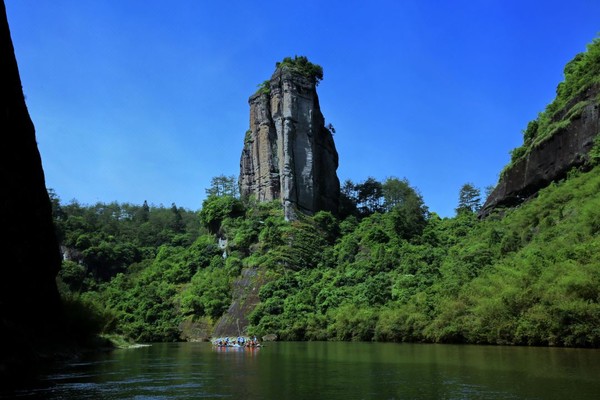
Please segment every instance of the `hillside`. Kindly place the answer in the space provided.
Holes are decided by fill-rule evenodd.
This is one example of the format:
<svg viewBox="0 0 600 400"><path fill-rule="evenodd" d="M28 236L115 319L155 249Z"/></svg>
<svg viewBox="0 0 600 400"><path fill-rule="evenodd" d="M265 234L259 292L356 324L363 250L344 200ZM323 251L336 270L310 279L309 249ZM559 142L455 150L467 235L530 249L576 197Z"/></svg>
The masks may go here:
<svg viewBox="0 0 600 400"><path fill-rule="evenodd" d="M250 278L250 289L258 291L259 304L249 315L245 332L260 335L275 333L283 340L354 340L411 341L574 346L598 346L600 342L600 268L600 210L597 194L600 184L600 167L585 173L573 173L568 179L543 189L535 199L501 216L495 214L480 222L473 211L462 210L456 217L442 219L428 212L420 197L404 180L402 201L389 209L376 212L363 208L363 214L340 221L324 211L291 223L285 221L282 207L277 203L244 204L230 197L215 197L205 203L200 218L207 224L207 210L219 210L218 223L229 242L224 250L218 247L216 238L203 227L196 239L188 234L173 235L164 230L165 240L154 250L146 246L139 261L102 280L80 268L73 274L76 264L66 262L60 275L62 292L79 293L78 298L95 309L106 331L115 331L141 341L202 340L210 336L220 317L230 306L232 296L245 296L237 277L261 276L260 284ZM126 223L133 230L132 222L111 222L113 233L121 231ZM123 249L118 235L112 235L113 247ZM162 212L167 217L171 211L151 208L150 213ZM67 223L70 205L62 208ZM138 239L129 242L134 251Z"/></svg>

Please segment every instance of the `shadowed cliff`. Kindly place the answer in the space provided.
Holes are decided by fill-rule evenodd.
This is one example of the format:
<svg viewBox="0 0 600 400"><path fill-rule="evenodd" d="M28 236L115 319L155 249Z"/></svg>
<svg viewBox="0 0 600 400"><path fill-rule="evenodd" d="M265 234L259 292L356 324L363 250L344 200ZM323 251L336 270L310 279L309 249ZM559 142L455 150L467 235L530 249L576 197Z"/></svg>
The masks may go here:
<svg viewBox="0 0 600 400"><path fill-rule="evenodd" d="M3 1L0 12L0 76L0 97L1 107L0 122L2 138L0 149L0 179L3 194L0 200L0 225L4 231L4 238L1 242L0 293L0 376L10 375L13 367L20 368L29 361L28 357L35 355L37 344L52 340L57 329L61 306L55 280L61 261L53 226L50 201L47 193L40 155L37 146L34 127L26 106L8 24L5 6Z"/></svg>

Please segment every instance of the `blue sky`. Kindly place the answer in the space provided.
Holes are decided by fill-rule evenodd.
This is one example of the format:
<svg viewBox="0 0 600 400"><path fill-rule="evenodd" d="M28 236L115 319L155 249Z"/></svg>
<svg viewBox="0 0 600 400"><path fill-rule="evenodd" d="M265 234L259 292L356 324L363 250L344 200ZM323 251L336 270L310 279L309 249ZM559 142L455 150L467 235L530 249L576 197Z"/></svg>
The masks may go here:
<svg viewBox="0 0 600 400"><path fill-rule="evenodd" d="M304 55L324 68L324 79L318 88L322 113L336 129L335 140L340 159L338 177L359 182L367 178L406 177L420 192L431 211L453 217L461 185L469 181L482 189L496 183L501 170L509 160L509 151L522 143L522 131L553 98L565 64L600 34L600 2L596 0L550 1L477 0L463 1L214 1L52 0L5 0L11 31L29 111L35 124L47 182L65 203L73 199L85 204L112 201L172 205L199 210L213 175L237 175L244 136L249 124L248 98L272 73L276 62L287 56Z"/></svg>

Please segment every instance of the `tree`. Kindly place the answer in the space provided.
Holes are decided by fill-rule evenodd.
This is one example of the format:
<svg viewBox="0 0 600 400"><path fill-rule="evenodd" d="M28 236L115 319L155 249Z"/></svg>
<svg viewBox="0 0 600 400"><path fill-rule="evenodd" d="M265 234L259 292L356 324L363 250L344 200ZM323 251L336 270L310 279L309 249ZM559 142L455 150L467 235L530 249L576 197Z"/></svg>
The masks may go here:
<svg viewBox="0 0 600 400"><path fill-rule="evenodd" d="M55 190L51 188L47 188L48 195L52 206L52 214L55 219L62 219L65 217L65 213L63 211L61 207L60 200L61 202L60 197L56 194Z"/></svg>
<svg viewBox="0 0 600 400"><path fill-rule="evenodd" d="M239 198L239 190L237 182L237 178L233 175L230 176L220 175L211 179L211 184L210 188L206 189L205 192L208 197L213 196L219 197L224 196L230 196L234 198Z"/></svg>
<svg viewBox="0 0 600 400"><path fill-rule="evenodd" d="M356 185L350 180L346 180L341 187L340 194L339 210L338 214L341 219L344 219L349 216L353 216L357 217L359 216L358 207L357 209L358 201L356 189Z"/></svg>
<svg viewBox="0 0 600 400"><path fill-rule="evenodd" d="M383 189L382 184L373 177L369 177L363 183L355 185L355 189L357 193L358 204L358 208L362 214L366 216L378 212L383 211Z"/></svg>
<svg viewBox="0 0 600 400"><path fill-rule="evenodd" d="M409 240L417 236L421 235L426 225L428 216L428 210L424 203L422 196L411 186L406 178L401 180L395 177L387 178L382 187L384 199L384 209L389 212L395 232L403 239Z"/></svg>
<svg viewBox="0 0 600 400"><path fill-rule="evenodd" d="M135 219L137 219L140 223L144 223L148 221L149 219L150 212L150 208L146 200L144 200L142 207L140 207L137 211L135 215Z"/></svg>
<svg viewBox="0 0 600 400"><path fill-rule="evenodd" d="M456 209L456 213L459 214L463 212L467 212L472 213L477 212L481 207L481 193L479 189L475 187L472 183L465 183L461 188L459 194L459 200L458 205Z"/></svg>
<svg viewBox="0 0 600 400"><path fill-rule="evenodd" d="M334 127L331 123L329 123L324 127L328 130L329 130L332 135L336 133L336 131Z"/></svg>
<svg viewBox="0 0 600 400"><path fill-rule="evenodd" d="M185 223L183 222L183 218L181 212L181 210L177 207L175 203L172 203L171 207L171 211L173 214L173 220L171 225L171 229L176 233L181 233L185 231Z"/></svg>
<svg viewBox="0 0 600 400"><path fill-rule="evenodd" d="M204 202L201 210L199 214L201 220L204 226L208 228L211 233L217 233L222 223L225 218L234 218L242 216L245 210L242 202L239 200L230 196L223 196L219 197L215 196L209 196Z"/></svg>
<svg viewBox="0 0 600 400"><path fill-rule="evenodd" d="M382 186L382 190L384 202L383 207L386 211L390 211L395 207L400 206L416 198L420 197L418 193L410 186L409 181L405 178L401 180L395 177L391 177L386 179Z"/></svg>
<svg viewBox="0 0 600 400"><path fill-rule="evenodd" d="M55 232L58 240L62 243L64 240L65 234L64 230L66 230L64 226L67 218L67 216L62 207L60 201L59 197L53 189L47 188L48 193L52 208L52 214L54 222Z"/></svg>

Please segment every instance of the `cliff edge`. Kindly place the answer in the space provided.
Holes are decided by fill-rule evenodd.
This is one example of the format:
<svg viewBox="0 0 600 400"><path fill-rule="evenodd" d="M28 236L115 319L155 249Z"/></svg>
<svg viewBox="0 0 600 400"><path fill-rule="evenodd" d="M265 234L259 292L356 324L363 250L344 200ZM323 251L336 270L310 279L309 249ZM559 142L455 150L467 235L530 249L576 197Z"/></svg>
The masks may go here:
<svg viewBox="0 0 600 400"><path fill-rule="evenodd" d="M553 182L565 178L570 170L574 168L585 169L598 162L600 157L600 39L596 39L588 47L587 52L579 54L564 67L565 80L558 85L556 98L536 120L530 122L524 132L524 145L511 151L512 161L501 174L498 184L488 197L479 215L486 216L496 208L516 206Z"/></svg>

